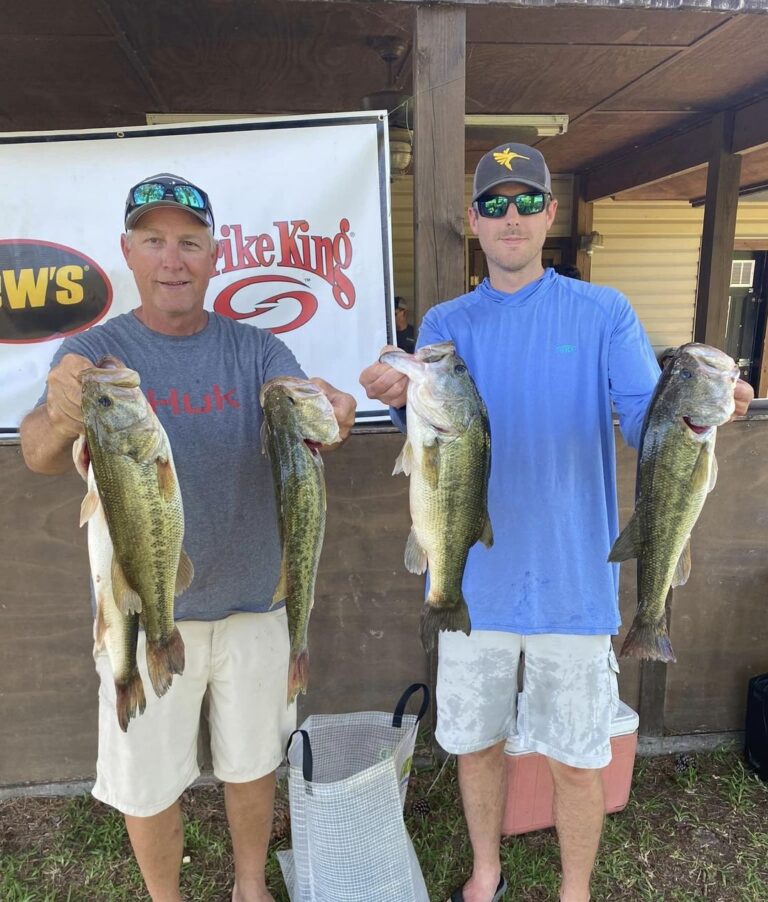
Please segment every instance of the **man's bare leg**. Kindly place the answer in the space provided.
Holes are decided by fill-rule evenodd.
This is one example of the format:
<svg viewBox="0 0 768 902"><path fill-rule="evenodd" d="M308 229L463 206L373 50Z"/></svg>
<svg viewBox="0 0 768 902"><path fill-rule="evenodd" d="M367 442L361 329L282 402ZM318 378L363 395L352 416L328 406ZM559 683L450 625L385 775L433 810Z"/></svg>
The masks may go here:
<svg viewBox="0 0 768 902"><path fill-rule="evenodd" d="M179 888L179 879L183 848L183 823L180 805L178 801L158 814L148 817L140 817L124 815L126 826L134 853L147 888L153 902L181 902L182 898Z"/></svg>
<svg viewBox="0 0 768 902"><path fill-rule="evenodd" d="M506 767L504 755L504 741L484 750L458 756L458 773L463 807L473 853L473 872L464 887L465 902L490 902L494 895L501 875L500 852L501 827L506 798Z"/></svg>
<svg viewBox="0 0 768 902"><path fill-rule="evenodd" d="M559 840L562 871L561 902L587 902L590 898L590 879L600 841L604 817L604 800L601 770L574 768L548 758L555 785L554 796L554 815Z"/></svg>
<svg viewBox="0 0 768 902"><path fill-rule="evenodd" d="M244 783L225 783L225 798L226 810L233 847L235 864L235 884L232 896L233 902L275 902L267 888L265 878L265 866L272 825L276 776L274 772L257 780Z"/></svg>

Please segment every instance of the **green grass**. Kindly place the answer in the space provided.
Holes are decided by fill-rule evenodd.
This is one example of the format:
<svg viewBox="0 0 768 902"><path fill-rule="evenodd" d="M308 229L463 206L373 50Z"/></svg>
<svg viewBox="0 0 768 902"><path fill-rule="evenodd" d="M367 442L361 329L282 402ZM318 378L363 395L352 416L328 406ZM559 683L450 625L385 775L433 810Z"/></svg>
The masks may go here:
<svg viewBox="0 0 768 902"><path fill-rule="evenodd" d="M593 881L593 900L764 902L768 899L768 786L746 771L736 751L700 754L676 769L674 756L637 760L630 801L625 811L608 816ZM120 815L88 797L69 799L20 799L0 803L0 901L5 902L112 902L147 900ZM471 856L458 796L455 765L452 760L442 771L427 769L413 773L406 808L406 819L433 902L442 902L467 875ZM230 898L232 878L231 854L220 787L204 786L185 793L185 862L182 867L182 892L189 902L221 902ZM540 901L557 899L559 860L555 831L547 829L502 840L503 866L513 888L506 899ZM291 847L285 784L280 786L271 851ZM276 857L270 854L267 877L277 902L288 902Z"/></svg>

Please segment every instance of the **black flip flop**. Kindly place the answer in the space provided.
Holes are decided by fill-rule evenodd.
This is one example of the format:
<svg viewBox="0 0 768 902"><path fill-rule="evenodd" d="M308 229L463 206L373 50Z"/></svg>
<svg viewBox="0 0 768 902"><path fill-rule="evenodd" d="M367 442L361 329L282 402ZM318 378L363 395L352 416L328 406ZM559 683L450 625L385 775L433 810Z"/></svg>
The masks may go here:
<svg viewBox="0 0 768 902"><path fill-rule="evenodd" d="M502 874L496 889L495 893L490 902L499 902L507 891L508 885L506 880ZM465 902L462 885L462 887L460 887L451 894L449 902Z"/></svg>

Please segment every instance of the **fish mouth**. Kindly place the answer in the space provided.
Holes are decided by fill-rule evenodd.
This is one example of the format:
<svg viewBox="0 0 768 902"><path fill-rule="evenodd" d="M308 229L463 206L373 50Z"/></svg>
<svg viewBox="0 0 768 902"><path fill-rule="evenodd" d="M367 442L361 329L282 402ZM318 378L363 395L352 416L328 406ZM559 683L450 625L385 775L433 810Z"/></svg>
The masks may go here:
<svg viewBox="0 0 768 902"><path fill-rule="evenodd" d="M84 392L88 383L108 384L116 387L135 388L140 385L140 378L137 372L129 368L119 359L109 354L100 358L94 367L87 368L78 375Z"/></svg>
<svg viewBox="0 0 768 902"><path fill-rule="evenodd" d="M702 435L713 428L711 424L705 425L701 425L694 423L688 416L683 416L683 421L688 428L697 435Z"/></svg>
<svg viewBox="0 0 768 902"><path fill-rule="evenodd" d="M313 456L317 456L321 447L321 443L310 439L305 438L304 441L305 444Z"/></svg>
<svg viewBox="0 0 768 902"><path fill-rule="evenodd" d="M380 355L379 362L383 363L392 367L392 368L405 375L411 380L415 382L421 382L427 377L426 363L415 354L410 354L401 350L396 351L389 351Z"/></svg>
<svg viewBox="0 0 768 902"><path fill-rule="evenodd" d="M316 397L322 393L318 386L302 378L290 376L278 376L269 380L262 385L259 395L259 399L262 406L267 395L271 390L280 389L296 400Z"/></svg>

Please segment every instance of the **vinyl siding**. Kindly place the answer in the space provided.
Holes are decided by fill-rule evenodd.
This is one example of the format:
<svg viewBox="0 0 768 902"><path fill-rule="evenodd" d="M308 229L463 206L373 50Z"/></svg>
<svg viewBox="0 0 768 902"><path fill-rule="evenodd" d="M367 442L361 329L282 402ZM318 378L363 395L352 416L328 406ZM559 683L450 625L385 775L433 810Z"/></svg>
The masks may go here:
<svg viewBox="0 0 768 902"><path fill-rule="evenodd" d="M686 202L616 202L607 200L595 203L593 228L603 235L604 247L595 250L592 260L591 282L613 286L627 295L642 321L656 350L688 342L692 338L699 257L704 207L693 208ZM768 204L760 202L741 202L738 208L736 238L768 238Z"/></svg>

